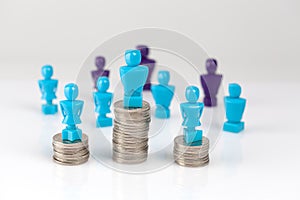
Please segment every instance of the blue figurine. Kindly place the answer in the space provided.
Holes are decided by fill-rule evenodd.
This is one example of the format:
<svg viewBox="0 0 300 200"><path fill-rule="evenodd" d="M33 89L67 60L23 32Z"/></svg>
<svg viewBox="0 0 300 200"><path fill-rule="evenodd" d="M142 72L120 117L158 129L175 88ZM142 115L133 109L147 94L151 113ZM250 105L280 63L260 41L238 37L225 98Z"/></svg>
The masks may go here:
<svg viewBox="0 0 300 200"><path fill-rule="evenodd" d="M171 85L168 85L170 78L170 73L167 71L159 71L158 74L158 79L159 85L152 85L151 87L151 91L156 104L155 117L160 118L169 118L170 116L170 111L169 107L171 103L172 99L174 95L175 86Z"/></svg>
<svg viewBox="0 0 300 200"><path fill-rule="evenodd" d="M41 71L44 78L43 80L39 80L38 82L40 90L42 94L42 99L46 101L46 104L43 104L42 107L42 112L45 114L53 114L57 113L58 108L56 107L58 106L52 103L53 99L56 99L56 93L58 82L59 81L55 79L51 79L51 78L53 74L53 69L51 65L46 65L44 66L43 66Z"/></svg>
<svg viewBox="0 0 300 200"><path fill-rule="evenodd" d="M192 145L196 143L202 144L202 130L195 130L196 126L200 126L201 125L200 120L200 118L202 114L204 106L204 104L200 102L197 102L199 98L199 89L195 86L188 86L186 89L185 95L188 102L182 103L180 105L181 113L184 120L182 124L185 128L184 129L184 139L186 144Z"/></svg>
<svg viewBox="0 0 300 200"><path fill-rule="evenodd" d="M223 130L226 131L230 132L237 133L243 130L244 128L244 122L241 122L246 103L246 99L240 97L241 92L241 88L239 84L233 83L229 85L229 96L225 97L224 100L226 111L226 117L228 121L224 123Z"/></svg>
<svg viewBox="0 0 300 200"><path fill-rule="evenodd" d="M142 106L142 100L143 102L142 94L143 88L146 82L148 74L148 67L140 65L139 65L141 61L141 54L139 50L127 50L125 53L125 59L127 66L124 66L120 67L120 75L122 83L124 87L124 97L123 104L125 108L141 108Z"/></svg>
<svg viewBox="0 0 300 200"><path fill-rule="evenodd" d="M109 79L106 77L99 77L97 82L97 86L98 92L94 92L94 94L95 112L97 112L99 114L96 121L96 126L99 127L105 127L112 126L112 118L107 117L106 114L111 112L110 108L113 96L113 94L109 92L107 92L108 89L110 84Z"/></svg>
<svg viewBox="0 0 300 200"><path fill-rule="evenodd" d="M67 100L60 101L60 105L62 114L64 118L62 122L62 123L67 125L67 126L62 132L62 139L63 141L72 142L81 141L82 137L82 130L77 127L76 125L81 123L81 121L80 117L82 113L84 102L81 100L75 100L78 96L78 87L75 83L70 83L65 86L64 91L65 96Z"/></svg>

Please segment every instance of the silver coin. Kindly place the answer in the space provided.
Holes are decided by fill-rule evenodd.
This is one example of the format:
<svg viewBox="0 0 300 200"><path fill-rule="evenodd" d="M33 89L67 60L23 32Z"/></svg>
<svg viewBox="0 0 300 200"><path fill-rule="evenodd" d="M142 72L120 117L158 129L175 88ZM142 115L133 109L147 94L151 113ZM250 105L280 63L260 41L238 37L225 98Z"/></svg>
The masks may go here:
<svg viewBox="0 0 300 200"><path fill-rule="evenodd" d="M176 163L182 166L193 167L198 167L207 165L209 162L209 142L208 138L204 137L203 137L201 145L189 145L184 142L183 135L179 136L177 136L174 140L174 146L173 153L174 159Z"/></svg>
<svg viewBox="0 0 300 200"><path fill-rule="evenodd" d="M132 108L128 109L123 107L123 101L119 101L114 104L114 113L115 115L113 133L113 160L119 163L128 164L135 164L143 162L147 159L148 153L148 142L149 124L151 120L150 104L144 100L142 108Z"/></svg>
<svg viewBox="0 0 300 200"><path fill-rule="evenodd" d="M76 161L70 162L64 162L63 160L63 162L59 160L58 160L54 157L53 156L53 161L58 164L63 165L71 166L83 164L87 162L88 160L89 159L84 159L74 162Z"/></svg>
<svg viewBox="0 0 300 200"><path fill-rule="evenodd" d="M61 134L62 133L59 133L55 135L54 134L52 143L53 147L53 159L56 163L64 165L78 165L86 162L89 158L88 135L84 134L82 136L82 141L78 141L73 143L69 143L62 141Z"/></svg>

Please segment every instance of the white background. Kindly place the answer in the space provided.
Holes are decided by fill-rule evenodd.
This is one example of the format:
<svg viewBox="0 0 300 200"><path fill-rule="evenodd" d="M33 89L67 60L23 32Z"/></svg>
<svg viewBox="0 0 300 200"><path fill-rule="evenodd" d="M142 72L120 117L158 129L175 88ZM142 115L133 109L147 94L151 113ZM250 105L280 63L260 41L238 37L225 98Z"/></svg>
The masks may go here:
<svg viewBox="0 0 300 200"><path fill-rule="evenodd" d="M0 146L0 199L115 199L252 199L299 199L300 161L299 156L300 150L299 139L298 114L300 110L299 82L300 4L298 0L252 1L241 0L237 1L160 1L156 0L148 1L68 1L32 0L26 1L0 0L0 46L1 136L2 142ZM238 135L223 132L218 144L211 152L211 162L208 167L194 169L180 167L174 164L158 172L140 175L124 174L103 166L92 158L87 164L75 167L65 167L54 164L51 160L51 136L62 129L60 114L46 118L40 112L40 95L37 89L36 80L40 78L40 67L47 62L55 66L55 77L60 77L61 84L74 80L82 64L92 50L104 41L121 32L144 27L158 27L170 29L183 33L203 46L209 55L217 58L219 62L219 71L225 75L224 85L235 80L243 85L243 95L248 101L244 119L246 123L246 130Z"/></svg>
<svg viewBox="0 0 300 200"><path fill-rule="evenodd" d="M35 69L46 63L50 63L57 67L56 72L58 77L64 76L70 80L75 77L82 63L90 52L104 41L121 32L144 27L159 27L180 32L190 37L204 47L211 56L217 58L228 81L259 80L298 80L299 68L298 64L300 40L300 29L299 25L300 13L300 2L296 0L228 0L224 1L218 0L203 1L199 0L189 1L175 0L169 1L153 0L149 1L139 0L126 1L106 0L81 0L77 1L65 0L29 0L25 1L17 0L0 0L0 54L1 78L36 79L39 74Z"/></svg>

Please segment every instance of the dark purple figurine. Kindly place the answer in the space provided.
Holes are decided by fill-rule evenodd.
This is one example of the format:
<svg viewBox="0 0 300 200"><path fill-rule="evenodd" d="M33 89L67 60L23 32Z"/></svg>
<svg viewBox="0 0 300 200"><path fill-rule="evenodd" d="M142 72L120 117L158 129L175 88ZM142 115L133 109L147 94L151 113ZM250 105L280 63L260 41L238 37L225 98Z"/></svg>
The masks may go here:
<svg viewBox="0 0 300 200"><path fill-rule="evenodd" d="M203 102L204 100L204 105L209 107L213 107L217 105L217 100L216 96L218 92L218 90L222 80L222 75L218 74L216 74L217 66L217 60L215 59L210 58L206 60L206 67L208 74L202 75L200 76L202 88L203 88L205 96Z"/></svg>
<svg viewBox="0 0 300 200"><path fill-rule="evenodd" d="M95 58L95 64L97 68L98 69L91 72L91 73L94 83L94 88L98 88L96 87L97 85L97 81L99 77L104 76L109 77L109 70L104 70L105 62L105 58L103 56L99 56Z"/></svg>
<svg viewBox="0 0 300 200"><path fill-rule="evenodd" d="M147 66L149 71L148 72L148 76L145 84L143 89L146 90L150 90L151 88L151 79L152 73L154 69L156 61L152 59L149 59L148 56L149 52L149 48L145 45L139 45L135 48L139 50L140 50L142 58L141 59L140 65L142 65Z"/></svg>

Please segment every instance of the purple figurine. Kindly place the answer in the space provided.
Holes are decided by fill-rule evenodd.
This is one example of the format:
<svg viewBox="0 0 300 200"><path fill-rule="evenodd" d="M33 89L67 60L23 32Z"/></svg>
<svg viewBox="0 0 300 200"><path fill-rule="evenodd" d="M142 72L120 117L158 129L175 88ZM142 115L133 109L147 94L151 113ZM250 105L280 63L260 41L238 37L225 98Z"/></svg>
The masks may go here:
<svg viewBox="0 0 300 200"><path fill-rule="evenodd" d="M209 107L213 107L217 105L217 100L216 96L222 80L222 75L220 74L216 74L217 66L217 60L212 58L210 58L206 60L206 69L208 73L209 74L201 75L200 78L202 87L204 91L205 96L203 101L205 106Z"/></svg>
<svg viewBox="0 0 300 200"><path fill-rule="evenodd" d="M98 78L102 76L109 77L109 70L104 70L105 62L105 58L102 56L97 56L95 59L95 64L97 68L98 69L91 72L91 73L94 83L94 88L98 89L97 88L97 84Z"/></svg>
<svg viewBox="0 0 300 200"><path fill-rule="evenodd" d="M140 50L141 54L141 60L140 65L147 66L148 68L148 76L145 84L143 89L146 90L151 90L151 79L152 73L154 69L156 61L152 59L149 59L148 56L149 52L149 48L145 45L139 45L135 48L139 50Z"/></svg>

